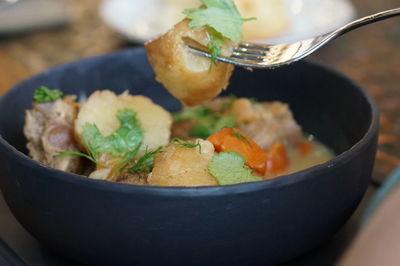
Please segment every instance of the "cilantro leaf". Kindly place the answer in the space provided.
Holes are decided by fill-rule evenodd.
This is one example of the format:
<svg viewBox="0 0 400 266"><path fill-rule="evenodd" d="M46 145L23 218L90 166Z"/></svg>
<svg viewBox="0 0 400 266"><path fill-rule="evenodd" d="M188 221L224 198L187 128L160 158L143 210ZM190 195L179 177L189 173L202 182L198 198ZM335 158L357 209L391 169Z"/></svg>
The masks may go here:
<svg viewBox="0 0 400 266"><path fill-rule="evenodd" d="M82 138L86 141L88 150L94 153L106 153L115 156L125 156L129 151L133 150L142 143L144 136L143 130L135 112L129 109L118 110L117 117L121 124L120 128L111 135L106 137L103 136L95 124L85 124L83 128Z"/></svg>
<svg viewBox="0 0 400 266"><path fill-rule="evenodd" d="M192 137L197 137L205 139L216 132L223 128L228 127L234 127L235 123L236 123L236 119L235 115L232 114L228 115L216 114L212 114L212 115L199 119L195 122L197 123L189 129L189 136Z"/></svg>
<svg viewBox="0 0 400 266"><path fill-rule="evenodd" d="M231 127L235 126L236 120L236 116L233 114L222 114L213 112L209 107L201 106L184 110L181 112L174 114L174 120L177 122L192 120L196 123L189 129L189 137L197 137L205 139L219 130L225 127Z"/></svg>
<svg viewBox="0 0 400 266"><path fill-rule="evenodd" d="M183 13L187 16L185 17L190 20L189 25L190 27L195 29L205 27L209 30L210 38L208 45L211 55L211 61L215 63L215 59L221 54L223 39L224 37L234 42L239 42L242 37L242 26L243 22L254 19L255 18L245 19L242 18L232 0L200 0L203 5L198 8L185 9Z"/></svg>
<svg viewBox="0 0 400 266"><path fill-rule="evenodd" d="M173 114L173 118L175 122L187 121L188 120L193 120L208 116L208 115L212 114L212 110L209 108L205 106L197 106L199 107L189 108L184 110Z"/></svg>
<svg viewBox="0 0 400 266"><path fill-rule="evenodd" d="M249 182L262 181L262 178L257 176L253 175L251 169L244 165L245 161L242 156L235 152L221 152L220 154L214 155L212 161L207 165L211 175L215 177L217 181L220 185L227 185L243 183Z"/></svg>
<svg viewBox="0 0 400 266"><path fill-rule="evenodd" d="M72 151L67 151L58 153L57 156L81 156L86 158L98 165L100 163L98 157L100 153L105 153L113 156L122 157L118 165L115 167L114 172L123 169L138 153L144 137L144 133L139 120L138 119L135 112L129 109L124 109L117 112L117 118L121 124L119 129L109 136L106 137L102 135L100 131L96 125L88 123L83 126L83 131L81 135L84 146L87 148L88 154Z"/></svg>
<svg viewBox="0 0 400 266"><path fill-rule="evenodd" d="M201 0L203 6L199 8L193 8L184 10L184 14L186 14L187 18L191 20L189 24L190 28L200 28L206 26L211 28L223 36L235 42L241 41L242 35L242 25L245 20L240 15L234 3L230 0Z"/></svg>
<svg viewBox="0 0 400 266"><path fill-rule="evenodd" d="M229 110L237 99L237 97L233 94L229 96L229 100L228 101L223 103L220 109L220 112L223 113Z"/></svg>
<svg viewBox="0 0 400 266"><path fill-rule="evenodd" d="M40 103L51 102L56 100L62 97L64 93L59 90L52 90L47 87L43 86L41 86L34 92L34 96L33 97L35 102Z"/></svg>

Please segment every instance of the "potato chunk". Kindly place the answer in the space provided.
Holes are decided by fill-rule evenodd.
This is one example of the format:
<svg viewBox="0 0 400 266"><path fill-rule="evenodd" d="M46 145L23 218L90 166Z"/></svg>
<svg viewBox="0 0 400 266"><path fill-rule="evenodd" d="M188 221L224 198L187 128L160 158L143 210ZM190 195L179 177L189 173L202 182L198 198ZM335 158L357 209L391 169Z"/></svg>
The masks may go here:
<svg viewBox="0 0 400 266"><path fill-rule="evenodd" d="M179 144L172 144L165 148L164 152L160 153L155 156L154 166L152 174L149 176L148 181L150 185L159 186L182 186L186 187L195 186L216 186L218 184L214 177L209 174L208 165L211 161L214 154L214 146L208 141L199 139L195 141L201 145L201 151L198 147L190 148L186 148Z"/></svg>
<svg viewBox="0 0 400 266"><path fill-rule="evenodd" d="M149 98L142 96L134 96L130 95L126 92L118 96L112 91L105 90L103 91L97 91L90 96L85 104L83 104L79 112L75 125L76 132L79 137L82 133L83 127L86 123L91 123L96 124L103 136L109 136L120 127L120 123L116 117L116 114L119 110L128 108L136 112L144 131L144 139L141 149L142 153L146 148L152 150L167 144L169 142L172 120L170 113L165 110L160 106L152 102Z"/></svg>
<svg viewBox="0 0 400 266"><path fill-rule="evenodd" d="M160 37L145 44L148 58L151 65L156 75L156 79L175 97L188 106L198 105L218 95L221 91L227 87L234 67L232 65L221 63L217 63L211 67L211 61L207 58L195 54L189 51L187 43L196 44L205 48L210 37L208 32L205 28L195 29L191 29L188 25L188 20L184 20L179 23L171 30ZM227 40L223 45L226 49L222 54L230 54L229 50L235 45Z"/></svg>

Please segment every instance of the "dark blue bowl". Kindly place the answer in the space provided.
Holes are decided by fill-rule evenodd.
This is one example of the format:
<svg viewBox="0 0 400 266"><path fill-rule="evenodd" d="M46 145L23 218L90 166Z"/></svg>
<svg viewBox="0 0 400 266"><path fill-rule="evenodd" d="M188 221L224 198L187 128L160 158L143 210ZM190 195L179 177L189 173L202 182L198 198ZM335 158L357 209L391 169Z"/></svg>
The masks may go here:
<svg viewBox="0 0 400 266"><path fill-rule="evenodd" d="M272 265L286 261L313 248L338 230L354 211L365 191L369 181L376 151L378 127L378 112L374 103L365 92L342 75L317 65L305 62L270 71L248 71L237 68L227 93L264 100L281 100L289 103L297 119L305 131L315 135L339 155L331 161L294 174L281 177L275 180L221 187L172 188L137 186L98 181L48 168L32 160L26 155L25 140L22 130L24 118L24 110L30 108L33 91L41 85L58 88L67 93L78 93L82 90L90 93L96 90L109 89L119 92L126 90L151 97L154 101L170 110L178 109L179 105L155 80L143 49L134 49L77 62L48 71L19 84L4 95L0 101L0 181L1 189L10 208L22 225L40 241L62 255L83 263L115 265Z"/></svg>

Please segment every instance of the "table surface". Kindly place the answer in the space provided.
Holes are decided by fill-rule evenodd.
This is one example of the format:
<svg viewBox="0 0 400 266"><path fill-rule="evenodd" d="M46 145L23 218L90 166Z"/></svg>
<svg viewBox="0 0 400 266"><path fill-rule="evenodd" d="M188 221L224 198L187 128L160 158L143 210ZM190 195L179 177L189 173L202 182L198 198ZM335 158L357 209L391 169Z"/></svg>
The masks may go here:
<svg viewBox="0 0 400 266"><path fill-rule="evenodd" d="M371 93L379 105L381 112L381 133L379 139L379 149L373 175L375 183L380 183L400 162L400 105L398 101L400 94L400 20L395 18L365 27L342 37L329 44L308 59L338 70L344 73ZM26 78L56 65L87 57L106 53L131 46L126 40L100 21L97 12L101 0L66 1L71 15L71 23L67 26L43 30L16 36L0 37L0 94L5 92L12 86ZM383 10L399 7L399 0L387 0L383 1L369 0L352 0L360 17ZM27 242L18 244L13 243L17 246L35 244L34 240L27 237L21 228L16 228L13 234L20 234ZM3 207L3 214L0 210L3 222L8 212Z"/></svg>

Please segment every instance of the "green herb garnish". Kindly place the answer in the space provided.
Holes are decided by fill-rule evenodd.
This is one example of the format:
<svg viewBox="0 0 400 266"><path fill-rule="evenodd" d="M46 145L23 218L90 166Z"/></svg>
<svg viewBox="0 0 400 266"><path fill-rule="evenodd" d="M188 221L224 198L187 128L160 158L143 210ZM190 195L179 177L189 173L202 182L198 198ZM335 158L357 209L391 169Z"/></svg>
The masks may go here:
<svg viewBox="0 0 400 266"><path fill-rule="evenodd" d="M258 99L254 97L251 97L250 99L249 97L249 101L253 104L257 104L258 103Z"/></svg>
<svg viewBox="0 0 400 266"><path fill-rule="evenodd" d="M190 19L189 26L195 29L203 27L209 28L210 38L208 45L210 50L213 62L215 62L215 58L220 55L222 47L223 38L226 38L234 42L239 42L242 37L242 26L243 22L254 19L255 18L245 19L242 18L232 0L199 0L203 4L198 8L185 9L183 13L186 15L186 18Z"/></svg>
<svg viewBox="0 0 400 266"><path fill-rule="evenodd" d="M41 86L34 92L34 96L33 97L35 102L40 103L51 102L56 100L62 97L63 96L63 92L59 90L52 90L47 87L43 86Z"/></svg>
<svg viewBox="0 0 400 266"><path fill-rule="evenodd" d="M102 135L96 125L92 124L85 124L83 128L82 137L87 143L89 149L97 153L105 153L122 157L142 144L144 133L141 124L133 110L128 109L124 109L117 112L117 118L121 124L120 128L109 136L105 137Z"/></svg>
<svg viewBox="0 0 400 266"><path fill-rule="evenodd" d="M145 154L134 162L133 164L129 166L128 171L133 174L142 173L148 173L152 171L154 164L154 155L158 153L163 152L162 147L159 147L159 148L153 151L148 151L146 148Z"/></svg>
<svg viewBox="0 0 400 266"><path fill-rule="evenodd" d="M189 136L192 137L197 137L205 139L221 129L227 127L234 127L236 122L236 118L234 114L225 115L219 114L212 114L212 115L195 120L196 124L189 129Z"/></svg>
<svg viewBox="0 0 400 266"><path fill-rule="evenodd" d="M213 156L212 161L207 165L211 175L215 177L219 185L227 185L259 181L263 180L260 177L253 175L251 169L245 165L245 160L242 156L235 152L222 152Z"/></svg>
<svg viewBox="0 0 400 266"><path fill-rule="evenodd" d="M193 143L177 138L175 138L170 142L175 143L181 146L181 147L188 148L194 148L198 147L200 155L202 153L201 148L201 144L199 142L195 143Z"/></svg>
<svg viewBox="0 0 400 266"><path fill-rule="evenodd" d="M237 139L242 140L248 144L250 145L250 142L249 141L244 135L237 131L233 129L232 131L234 135Z"/></svg>
<svg viewBox="0 0 400 266"><path fill-rule="evenodd" d="M207 45L208 48L210 52L211 58L211 62L215 64L216 62L216 58L221 54L223 42L223 36L217 32L214 31L214 32L210 34L210 39Z"/></svg>
<svg viewBox="0 0 400 266"><path fill-rule="evenodd" d="M234 95L230 95L228 101L223 103L221 106L220 112L223 113L229 110L237 99L238 98Z"/></svg>
<svg viewBox="0 0 400 266"><path fill-rule="evenodd" d="M194 125L189 129L189 137L197 137L205 139L219 130L225 127L234 127L236 122L236 116L233 114L222 114L213 112L209 107L201 106L184 110L181 112L174 114L174 121L178 122L185 121L195 121Z"/></svg>
<svg viewBox="0 0 400 266"><path fill-rule="evenodd" d="M97 158L96 159L93 155L89 155L81 152L73 151L62 151L64 152L59 152L56 156L62 157L67 156L76 156L83 157L91 161L96 164L98 163Z"/></svg>
<svg viewBox="0 0 400 266"><path fill-rule="evenodd" d="M190 120L195 120L204 117L206 117L213 114L212 110L209 108L205 106L197 106L199 107L189 108L184 110L173 114L173 118L175 122L178 122Z"/></svg>
<svg viewBox="0 0 400 266"><path fill-rule="evenodd" d="M72 151L60 152L57 156L81 156L86 158L99 165L99 161L98 157L100 153L105 153L113 156L122 157L121 163L124 164L118 167L123 168L138 152L144 137L144 133L139 120L138 119L135 112L129 109L124 109L117 112L117 118L121 124L119 129L109 136L103 136L96 125L87 123L83 127L83 131L81 136L84 146L87 148L88 154Z"/></svg>

